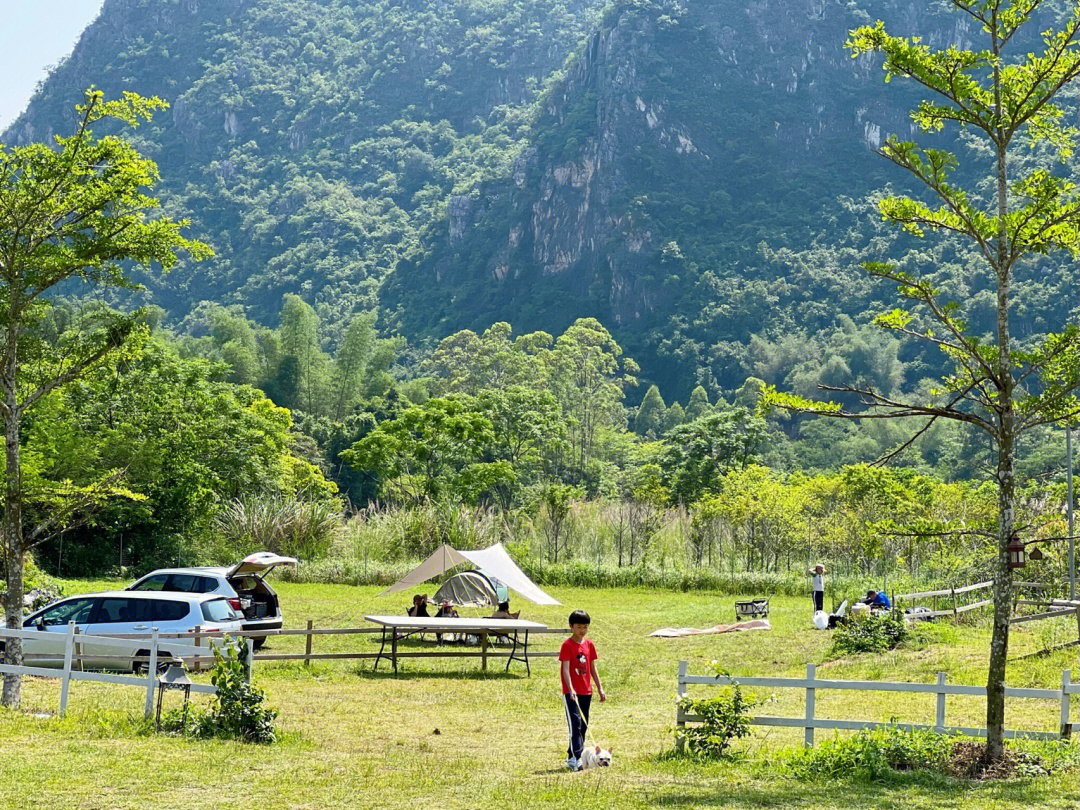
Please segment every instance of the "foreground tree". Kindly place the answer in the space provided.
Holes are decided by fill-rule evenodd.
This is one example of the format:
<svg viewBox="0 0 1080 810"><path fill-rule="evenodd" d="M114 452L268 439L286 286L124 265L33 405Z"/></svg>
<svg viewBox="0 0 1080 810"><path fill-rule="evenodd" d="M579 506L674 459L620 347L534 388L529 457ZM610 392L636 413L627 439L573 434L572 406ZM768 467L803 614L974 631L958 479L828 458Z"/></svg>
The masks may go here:
<svg viewBox="0 0 1080 810"><path fill-rule="evenodd" d="M1053 102L1061 89L1080 75L1080 3L1070 0L1071 14L1060 29L1043 33L1041 50L1007 59L1006 50L1040 5L1042 0L949 0L958 12L974 19L985 34L985 50L933 50L918 39L890 36L881 22L852 31L848 46L854 55L883 53L886 76L908 78L934 94L911 113L922 132L936 132L950 123L982 140L992 157L991 190L984 199L951 180L960 163L954 154L889 137L879 153L916 178L930 202L904 196L887 196L879 203L882 216L920 238L926 229L962 236L977 256L972 268L984 271L978 282L995 293L996 325L992 336L981 337L969 331L961 302L946 299L931 271L889 263L868 263L865 268L872 276L893 282L910 305L878 316L877 324L912 339L933 343L945 353L953 368L926 397L900 397L865 386L820 386L862 402L858 410L768 390L764 402L792 410L850 418L925 417L925 424L909 443L938 419L957 420L987 433L995 449L998 501L994 566L994 616L987 686L988 759L1003 756L1004 692L1012 584L1007 547L1014 536L1015 456L1018 436L1036 427L1075 417L1079 410L1075 389L1080 379L1077 329L1073 326L1017 343L1010 334L1009 313L1014 275L1024 259L1063 248L1075 255L1080 247L1080 206L1074 184L1044 168L1029 168L1019 161L1019 147L1039 143L1063 163L1078 133L1062 123L1063 109Z"/></svg>
<svg viewBox="0 0 1080 810"><path fill-rule="evenodd" d="M90 90L79 110L74 133L57 138L55 148L40 142L8 150L0 143L0 415L4 428L6 454L1 548L7 584L4 608L8 627L22 625L24 559L29 549L81 512L96 506L112 481L108 477L97 487L75 488L34 527L22 526L26 493L22 478L20 430L26 412L49 393L84 374L122 344L137 326L137 316L104 315L91 327L53 352L35 330L50 307L46 296L63 283L76 280L87 286L135 287L122 263L170 268L184 249L196 259L210 254L207 247L180 235L187 221L147 216L159 202L143 192L158 180L157 166L117 136L95 137L90 126L105 118L117 119L133 127L167 105L163 100L125 92L121 99L106 101L101 92ZM19 706L22 677L6 674L1 702L10 708ZM10 639L5 648L5 663L21 664L21 643Z"/></svg>

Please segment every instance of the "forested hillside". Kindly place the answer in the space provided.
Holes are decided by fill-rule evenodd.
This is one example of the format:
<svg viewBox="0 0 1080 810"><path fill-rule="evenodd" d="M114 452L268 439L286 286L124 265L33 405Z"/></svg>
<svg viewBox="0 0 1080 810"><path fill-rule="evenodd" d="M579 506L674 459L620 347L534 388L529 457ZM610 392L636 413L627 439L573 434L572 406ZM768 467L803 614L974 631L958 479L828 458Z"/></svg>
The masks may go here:
<svg viewBox="0 0 1080 810"><path fill-rule="evenodd" d="M46 138L59 129L87 85L159 94L171 102L171 112L139 130L137 143L160 163L167 210L190 212L196 234L215 247L214 261L148 280L150 298L178 322L204 300L240 305L258 323L277 325L285 292L299 294L331 325L327 339L335 345L345 316L379 305L383 325L419 342L505 319L520 329L560 332L580 317L597 317L642 365L643 378L684 401L698 381L714 396L733 392L749 375L798 387L808 382L807 354L787 345L814 346L813 370L872 379L889 387L915 385L937 358L908 355L864 324L890 293L863 278L857 261L883 256L896 237L882 232L866 196L898 178L871 150L891 131L907 132L912 89L889 93L872 58L851 59L842 48L849 28L880 16L900 30L920 29L931 45L966 44L974 32L943 3L817 0L739 4L718 0L602 2L348 2L344 0L106 0L100 17L3 138L14 143ZM1024 315L1058 324L1069 312L1065 268L1047 265L1033 274ZM940 250L914 257L959 269L964 258ZM978 279L964 279L978 301Z"/></svg>

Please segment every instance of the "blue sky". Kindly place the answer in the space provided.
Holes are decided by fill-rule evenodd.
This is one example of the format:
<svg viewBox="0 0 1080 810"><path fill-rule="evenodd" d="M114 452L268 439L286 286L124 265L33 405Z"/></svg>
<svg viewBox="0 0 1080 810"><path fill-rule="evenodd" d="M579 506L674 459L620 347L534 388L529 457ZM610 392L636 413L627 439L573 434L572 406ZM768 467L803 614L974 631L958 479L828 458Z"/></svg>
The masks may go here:
<svg viewBox="0 0 1080 810"><path fill-rule="evenodd" d="M81 33L97 15L103 0L0 0L0 132L25 109L38 81L47 74L47 68L71 52Z"/></svg>

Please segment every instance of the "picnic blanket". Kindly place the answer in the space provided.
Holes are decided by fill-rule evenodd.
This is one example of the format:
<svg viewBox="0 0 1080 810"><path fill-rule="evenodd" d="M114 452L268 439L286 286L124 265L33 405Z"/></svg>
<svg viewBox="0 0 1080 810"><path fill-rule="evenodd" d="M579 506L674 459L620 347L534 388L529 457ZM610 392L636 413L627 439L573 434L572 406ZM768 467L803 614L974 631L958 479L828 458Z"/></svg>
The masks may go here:
<svg viewBox="0 0 1080 810"><path fill-rule="evenodd" d="M696 635L715 634L751 630L771 630L771 625L767 619L756 619L750 621L727 625L719 624L709 628L700 629L694 628L662 628L651 633L648 637L669 638L677 638Z"/></svg>

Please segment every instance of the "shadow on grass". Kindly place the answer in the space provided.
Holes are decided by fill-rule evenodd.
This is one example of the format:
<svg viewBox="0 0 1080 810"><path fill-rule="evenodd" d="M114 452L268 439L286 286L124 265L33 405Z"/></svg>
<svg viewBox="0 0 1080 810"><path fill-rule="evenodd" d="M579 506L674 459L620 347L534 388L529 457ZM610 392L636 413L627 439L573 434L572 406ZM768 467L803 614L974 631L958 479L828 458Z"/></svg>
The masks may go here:
<svg viewBox="0 0 1080 810"><path fill-rule="evenodd" d="M380 668L377 672L369 668L355 667L352 673L366 680L419 680L442 679L469 681L494 680L509 680L513 681L526 680L527 676L523 673L498 671L450 671L428 670L400 670L395 674L391 668Z"/></svg>

